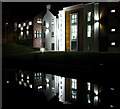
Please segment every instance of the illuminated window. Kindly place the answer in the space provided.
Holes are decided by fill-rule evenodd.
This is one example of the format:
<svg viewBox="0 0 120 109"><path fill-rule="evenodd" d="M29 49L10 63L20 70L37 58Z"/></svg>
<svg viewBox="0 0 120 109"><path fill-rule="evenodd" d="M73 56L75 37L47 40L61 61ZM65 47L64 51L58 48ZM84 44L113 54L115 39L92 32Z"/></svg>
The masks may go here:
<svg viewBox="0 0 120 109"><path fill-rule="evenodd" d="M91 90L91 86L90 82L87 82L87 87L89 91Z"/></svg>
<svg viewBox="0 0 120 109"><path fill-rule="evenodd" d="M113 47L116 43L115 42L111 42L111 44Z"/></svg>
<svg viewBox="0 0 120 109"><path fill-rule="evenodd" d="M41 73L37 72L39 73L35 73L35 79L41 79Z"/></svg>
<svg viewBox="0 0 120 109"><path fill-rule="evenodd" d="M76 79L72 79L72 89L77 89L77 80Z"/></svg>
<svg viewBox="0 0 120 109"><path fill-rule="evenodd" d="M38 37L37 36L37 31L34 31L34 38Z"/></svg>
<svg viewBox="0 0 120 109"><path fill-rule="evenodd" d="M77 13L73 13L72 15L71 13L71 50L77 50L77 40L78 26L77 17L78 17Z"/></svg>
<svg viewBox="0 0 120 109"><path fill-rule="evenodd" d="M76 14L72 14L71 17L71 22L72 24L76 24L77 22L77 14L75 13Z"/></svg>
<svg viewBox="0 0 120 109"><path fill-rule="evenodd" d="M78 91L72 90L71 95L72 93L72 99L77 99L77 92Z"/></svg>
<svg viewBox="0 0 120 109"><path fill-rule="evenodd" d="M21 24L19 24L18 26L20 29L21 25Z"/></svg>
<svg viewBox="0 0 120 109"><path fill-rule="evenodd" d="M29 84L29 80L27 80L28 85Z"/></svg>
<svg viewBox="0 0 120 109"><path fill-rule="evenodd" d="M23 23L23 26L26 26L26 23Z"/></svg>
<svg viewBox="0 0 120 109"><path fill-rule="evenodd" d="M52 32L51 35L51 37L54 37L54 32Z"/></svg>
<svg viewBox="0 0 120 109"><path fill-rule="evenodd" d="M115 32L115 29L111 29L111 32Z"/></svg>
<svg viewBox="0 0 120 109"><path fill-rule="evenodd" d="M30 20L29 25L32 25L32 22Z"/></svg>
<svg viewBox="0 0 120 109"><path fill-rule="evenodd" d="M72 87L71 91L71 95L72 99L77 99L77 80L75 79L71 79L71 89Z"/></svg>
<svg viewBox="0 0 120 109"><path fill-rule="evenodd" d="M28 31L29 27L29 26L27 26L26 28Z"/></svg>
<svg viewBox="0 0 120 109"><path fill-rule="evenodd" d="M87 37L91 37L91 25L88 25L87 28Z"/></svg>
<svg viewBox="0 0 120 109"><path fill-rule="evenodd" d="M87 21L91 21L91 12L88 12L87 15Z"/></svg>
<svg viewBox="0 0 120 109"><path fill-rule="evenodd" d="M114 8L112 11L111 9L111 13L114 13L115 12Z"/></svg>
<svg viewBox="0 0 120 109"><path fill-rule="evenodd" d="M71 39L77 39L77 25L72 25L71 28Z"/></svg>
<svg viewBox="0 0 120 109"><path fill-rule="evenodd" d="M42 23L42 19L38 18L37 20L38 21L36 22L41 24Z"/></svg>
<svg viewBox="0 0 120 109"><path fill-rule="evenodd" d="M42 86L38 86L38 89L42 89Z"/></svg>

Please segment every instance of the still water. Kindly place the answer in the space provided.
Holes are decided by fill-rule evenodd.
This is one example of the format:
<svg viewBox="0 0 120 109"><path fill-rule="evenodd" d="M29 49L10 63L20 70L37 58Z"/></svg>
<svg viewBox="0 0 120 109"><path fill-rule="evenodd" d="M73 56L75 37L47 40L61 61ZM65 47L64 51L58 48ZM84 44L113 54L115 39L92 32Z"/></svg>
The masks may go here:
<svg viewBox="0 0 120 109"><path fill-rule="evenodd" d="M113 87L106 87L89 81L78 79L80 78L75 78L59 75L55 75L48 72L47 73L42 71L37 72L25 70L12 69L4 68L3 71L3 107L7 108L10 107L16 107L16 108L25 106L30 107L32 106L37 107L42 105L46 106L46 104L68 105L73 106L80 106L91 107L108 108L118 108L119 106L120 90Z"/></svg>

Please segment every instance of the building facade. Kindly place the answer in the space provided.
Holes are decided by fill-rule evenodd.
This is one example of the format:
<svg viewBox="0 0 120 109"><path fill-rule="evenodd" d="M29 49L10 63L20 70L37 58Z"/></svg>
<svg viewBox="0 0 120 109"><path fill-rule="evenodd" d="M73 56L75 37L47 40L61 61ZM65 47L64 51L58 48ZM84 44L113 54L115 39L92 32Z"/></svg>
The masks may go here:
<svg viewBox="0 0 120 109"><path fill-rule="evenodd" d="M104 3L101 2L97 3L83 3L76 5L65 7L61 10L58 10L58 14L57 15L53 15L50 11L50 9L51 5L47 5L46 8L47 8L46 13L41 16L41 14L37 16L33 19L33 32L34 32L33 36L34 38L33 43L33 47L37 48L42 47L49 51L73 51L94 52L119 52L120 50L120 40L119 36L120 32L120 24L119 20L120 16L119 9L120 11L120 4L115 2L111 3L112 2ZM22 29L20 35L19 39L23 38L24 40L27 36L26 34L24 37L24 33ZM39 18L39 23L36 23L38 18ZM27 34L29 33L25 30Z"/></svg>

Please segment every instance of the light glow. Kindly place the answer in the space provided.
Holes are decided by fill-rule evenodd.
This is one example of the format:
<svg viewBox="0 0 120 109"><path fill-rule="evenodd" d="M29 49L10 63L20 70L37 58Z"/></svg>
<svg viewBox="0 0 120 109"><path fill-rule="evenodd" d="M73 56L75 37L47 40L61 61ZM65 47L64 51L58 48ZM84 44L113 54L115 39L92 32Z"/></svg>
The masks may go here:
<svg viewBox="0 0 120 109"><path fill-rule="evenodd" d="M21 27L21 32L23 29L23 27Z"/></svg>
<svg viewBox="0 0 120 109"><path fill-rule="evenodd" d="M26 28L28 31L29 27L29 26L27 26Z"/></svg>
<svg viewBox="0 0 120 109"><path fill-rule="evenodd" d="M44 48L40 48L40 51L43 52L46 50Z"/></svg>
<svg viewBox="0 0 120 109"><path fill-rule="evenodd" d="M21 74L21 78L23 78L23 76L25 75Z"/></svg>
<svg viewBox="0 0 120 109"><path fill-rule="evenodd" d="M27 79L29 79L29 75L27 75Z"/></svg>
<svg viewBox="0 0 120 109"><path fill-rule="evenodd" d="M32 22L30 20L29 25L32 25Z"/></svg>
<svg viewBox="0 0 120 109"><path fill-rule="evenodd" d="M29 35L29 31L28 30L26 31L27 35Z"/></svg>
<svg viewBox="0 0 120 109"><path fill-rule="evenodd" d="M46 32L47 35L49 33L49 29L47 27Z"/></svg>
<svg viewBox="0 0 120 109"><path fill-rule="evenodd" d="M19 84L22 85L22 83L23 82L19 81Z"/></svg>
<svg viewBox="0 0 120 109"><path fill-rule="evenodd" d="M42 89L42 86L38 86L38 89Z"/></svg>
<svg viewBox="0 0 120 109"><path fill-rule="evenodd" d="M26 26L26 23L23 23L23 26Z"/></svg>
<svg viewBox="0 0 120 109"><path fill-rule="evenodd" d="M111 13L114 13L115 11L116 10L111 10Z"/></svg>
<svg viewBox="0 0 120 109"><path fill-rule="evenodd" d="M29 87L32 88L32 84L30 84Z"/></svg>
<svg viewBox="0 0 120 109"><path fill-rule="evenodd" d="M25 80L21 79L22 82Z"/></svg>
<svg viewBox="0 0 120 109"><path fill-rule="evenodd" d="M111 45L114 46L115 44L115 42L111 42Z"/></svg>
<svg viewBox="0 0 120 109"><path fill-rule="evenodd" d="M47 22L46 24L46 28L49 28L49 24Z"/></svg>
<svg viewBox="0 0 120 109"><path fill-rule="evenodd" d="M18 26L20 29L21 25L21 24L19 24Z"/></svg>
<svg viewBox="0 0 120 109"><path fill-rule="evenodd" d="M111 32L115 32L115 29L111 29Z"/></svg>
<svg viewBox="0 0 120 109"><path fill-rule="evenodd" d="M90 84L90 82L87 83L88 89L89 91L91 89Z"/></svg>
<svg viewBox="0 0 120 109"><path fill-rule="evenodd" d="M27 85L25 82L24 84L25 88Z"/></svg>
<svg viewBox="0 0 120 109"><path fill-rule="evenodd" d="M27 80L28 85L29 84L29 80Z"/></svg>
<svg viewBox="0 0 120 109"><path fill-rule="evenodd" d="M7 85L9 82L10 81L7 81Z"/></svg>
<svg viewBox="0 0 120 109"><path fill-rule="evenodd" d="M116 90L114 88L110 88L112 90Z"/></svg>
<svg viewBox="0 0 120 109"><path fill-rule="evenodd" d="M111 105L110 105L111 108L115 106Z"/></svg>

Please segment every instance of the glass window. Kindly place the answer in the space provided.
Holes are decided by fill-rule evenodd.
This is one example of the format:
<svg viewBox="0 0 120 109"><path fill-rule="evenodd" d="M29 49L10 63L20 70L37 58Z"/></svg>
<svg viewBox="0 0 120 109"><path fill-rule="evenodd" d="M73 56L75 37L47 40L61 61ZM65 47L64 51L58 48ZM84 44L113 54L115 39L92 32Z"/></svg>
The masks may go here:
<svg viewBox="0 0 120 109"><path fill-rule="evenodd" d="M77 89L77 80L76 79L72 79L72 89Z"/></svg>
<svg viewBox="0 0 120 109"><path fill-rule="evenodd" d="M77 14L72 14L71 17L71 23L73 24L77 23Z"/></svg>
<svg viewBox="0 0 120 109"><path fill-rule="evenodd" d="M90 82L87 82L87 85L89 92L91 88L91 86Z"/></svg>
<svg viewBox="0 0 120 109"><path fill-rule="evenodd" d="M77 41L71 41L71 50L77 50Z"/></svg>
<svg viewBox="0 0 120 109"><path fill-rule="evenodd" d="M71 39L77 39L77 25L72 25L71 30Z"/></svg>
<svg viewBox="0 0 120 109"><path fill-rule="evenodd" d="M92 28L91 30L91 25L88 25L87 28L87 37L91 37L91 32Z"/></svg>
<svg viewBox="0 0 120 109"><path fill-rule="evenodd" d="M52 26L54 23L54 19L52 19L52 24L51 22Z"/></svg>
<svg viewBox="0 0 120 109"><path fill-rule="evenodd" d="M34 38L38 37L37 36L37 31L34 31Z"/></svg>
<svg viewBox="0 0 120 109"><path fill-rule="evenodd" d="M93 13L89 12L87 14L87 21L91 21L91 14Z"/></svg>
<svg viewBox="0 0 120 109"><path fill-rule="evenodd" d="M52 43L51 46L51 50L54 50L54 43Z"/></svg>
<svg viewBox="0 0 120 109"><path fill-rule="evenodd" d="M52 32L51 35L51 37L54 37L54 32Z"/></svg>

